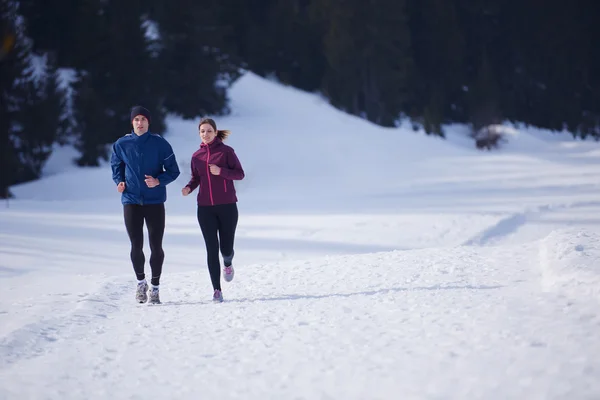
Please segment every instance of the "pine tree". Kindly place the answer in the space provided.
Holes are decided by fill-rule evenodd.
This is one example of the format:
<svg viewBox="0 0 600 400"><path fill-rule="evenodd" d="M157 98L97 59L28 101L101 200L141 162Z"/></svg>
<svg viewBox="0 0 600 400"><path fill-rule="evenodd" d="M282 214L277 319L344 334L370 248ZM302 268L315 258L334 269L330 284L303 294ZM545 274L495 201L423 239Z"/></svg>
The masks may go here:
<svg viewBox="0 0 600 400"><path fill-rule="evenodd" d="M161 0L156 0L148 5L148 18L157 24L160 36L159 41L162 50L158 58L162 90L170 94L164 98L164 106L167 111L178 114L184 118L192 118L210 114L215 115L228 113L227 87L239 77L239 62L231 55L232 43L225 40L230 34L230 25L223 19L218 0L212 0L199 3L194 0L179 1L177 8Z"/></svg>
<svg viewBox="0 0 600 400"><path fill-rule="evenodd" d="M414 70L414 66L410 48L410 38L404 0L378 0L367 2L356 0L325 0L315 4L316 12L325 27L324 50L329 67L325 73L323 87L326 94L333 104L353 114L363 116L367 119L383 126L393 126L401 115L402 110L408 102L410 80Z"/></svg>
<svg viewBox="0 0 600 400"><path fill-rule="evenodd" d="M19 94L22 101L19 109L15 114L16 128L13 133L18 139L13 142L14 149L18 155L21 163L16 173L16 180L21 183L39 178L43 167L51 153L54 144L66 128L64 94L58 86L58 78L55 66L51 64L45 66L41 72L42 78L36 79L30 71L19 87Z"/></svg>
<svg viewBox="0 0 600 400"><path fill-rule="evenodd" d="M588 135L600 141L600 72L600 53L597 49L598 43L600 43L600 24L598 24L598 15L600 15L600 3L594 0L585 0L577 2L580 25L580 32L584 33L580 38L583 56L580 62L579 70L577 74L581 81L581 90L580 94L581 108L581 123L579 127L579 135L585 139Z"/></svg>
<svg viewBox="0 0 600 400"><path fill-rule="evenodd" d="M413 53L416 66L414 78L411 85L411 97L412 101L410 115L415 115L417 120L422 118L425 131L444 136L441 126L445 121L464 121L466 117L466 111L464 107L464 87L467 82L464 62L466 50L465 40L459 18L459 10L455 0L409 0L407 8L409 17Z"/></svg>
<svg viewBox="0 0 600 400"><path fill-rule="evenodd" d="M261 3L261 12L257 13L255 8L250 12L243 12L241 21L244 31L238 36L238 47L247 67L259 75L269 77L275 77L279 82L309 91L319 90L322 82L322 77L326 67L326 62L322 47L323 30L312 16L311 2L306 0L291 0L287 1L265 1ZM233 10L240 7L235 0L228 0L236 5L229 10ZM238 10L235 15L241 15Z"/></svg>
<svg viewBox="0 0 600 400"><path fill-rule="evenodd" d="M107 0L109 1L88 1L80 16L87 22L87 28L80 39L90 44L86 51L85 61L77 73L77 79L74 85L74 116L78 138L76 145L81 154L77 162L81 166L97 166L101 159L108 159L109 145L124 134L131 131L130 110L132 106L139 104L149 109L153 115L150 130L155 133L164 133L164 89L160 83L157 62L151 51L150 41L146 36L141 5L139 1Z"/></svg>
<svg viewBox="0 0 600 400"><path fill-rule="evenodd" d="M502 122L502 117L498 101L498 88L494 70L486 54L483 54L480 66L477 70L477 74L474 82L470 85L470 89L468 94L469 102L469 117L472 127L475 132L486 126Z"/></svg>
<svg viewBox="0 0 600 400"><path fill-rule="evenodd" d="M15 182L15 176L9 172L19 166L19 161L13 146L14 113L19 106L15 88L18 79L25 68L24 53L20 48L15 49L12 44L16 41L17 32L14 23L16 19L17 9L16 1L8 0L0 0L0 34L2 38L2 43L11 43L3 48L3 53L0 59L0 170L5 172L0 173L0 198L10 197L9 186Z"/></svg>
<svg viewBox="0 0 600 400"><path fill-rule="evenodd" d="M87 53L84 48L90 44L83 42L80 33L86 29L86 21L81 19L81 11L87 4L96 0L67 0L55 1L19 0L21 14L27 22L28 28L28 35L32 40L32 51L41 54L50 54L58 66L72 68L78 67Z"/></svg>
<svg viewBox="0 0 600 400"><path fill-rule="evenodd" d="M0 107L0 125L2 146L1 169L11 173L1 174L0 191L3 197L11 197L7 187L11 185L39 178L44 164L51 153L53 144L64 130L64 95L58 87L56 69L51 60L45 60L45 56L34 59L35 55L31 51L31 43L27 35L27 25L19 16L18 3L8 0L0 0L0 18L5 26L9 26L9 31L15 35L15 46L9 54L0 61L0 81L2 89ZM20 25L9 25L18 20Z"/></svg>

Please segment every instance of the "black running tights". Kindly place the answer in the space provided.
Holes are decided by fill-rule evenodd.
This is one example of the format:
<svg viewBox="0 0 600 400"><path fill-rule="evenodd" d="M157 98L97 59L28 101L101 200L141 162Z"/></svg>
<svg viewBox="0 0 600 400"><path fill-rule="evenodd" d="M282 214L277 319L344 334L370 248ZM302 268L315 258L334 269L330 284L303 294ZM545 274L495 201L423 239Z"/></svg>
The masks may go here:
<svg viewBox="0 0 600 400"><path fill-rule="evenodd" d="M238 218L238 209L236 203L231 203L212 206L198 206L197 213L198 220L204 239L206 247L208 267L213 289L221 290L220 279L220 270L219 249L222 255L228 257L233 256L235 231L237 226Z"/></svg>
<svg viewBox="0 0 600 400"><path fill-rule="evenodd" d="M164 252L162 246L165 224L165 211L164 204L155 204L146 205L124 204L124 219L126 228L131 244L131 249L130 256L137 279L141 280L145 279L144 267L145 261L143 250L144 236L143 231L144 221L147 228L151 253L150 264L152 275L151 284L155 285L159 285L160 278L164 259Z"/></svg>

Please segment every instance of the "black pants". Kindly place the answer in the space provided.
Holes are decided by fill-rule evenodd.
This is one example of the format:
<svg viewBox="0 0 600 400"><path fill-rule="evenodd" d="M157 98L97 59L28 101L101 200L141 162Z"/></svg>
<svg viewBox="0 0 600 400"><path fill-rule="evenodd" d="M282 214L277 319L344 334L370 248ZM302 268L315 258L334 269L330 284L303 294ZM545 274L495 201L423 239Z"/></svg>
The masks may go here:
<svg viewBox="0 0 600 400"><path fill-rule="evenodd" d="M220 270L219 249L224 257L232 258L234 251L234 240L238 219L238 209L236 203L225 204L212 206L198 206L197 213L198 220L204 239L206 247L208 267L213 289L221 290L220 279Z"/></svg>
<svg viewBox="0 0 600 400"><path fill-rule="evenodd" d="M162 246L163 237L165 226L165 211L164 204L136 205L127 203L124 207L124 219L126 228L131 244L131 249L130 256L137 279L141 280L145 279L144 267L145 261L143 250L144 236L143 232L144 220L148 231L150 249L151 251L150 264L152 275L151 284L155 285L159 285L160 278L164 259L164 252Z"/></svg>

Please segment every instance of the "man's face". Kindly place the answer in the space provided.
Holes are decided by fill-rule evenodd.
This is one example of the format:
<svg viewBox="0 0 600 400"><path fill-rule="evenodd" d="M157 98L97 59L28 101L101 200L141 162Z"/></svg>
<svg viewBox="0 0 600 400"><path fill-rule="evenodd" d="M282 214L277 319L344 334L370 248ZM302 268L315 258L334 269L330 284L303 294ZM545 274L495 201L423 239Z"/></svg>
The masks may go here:
<svg viewBox="0 0 600 400"><path fill-rule="evenodd" d="M147 132L148 131L149 123L148 119L144 116L142 115L138 115L133 119L132 123L134 131L137 135L141 135Z"/></svg>

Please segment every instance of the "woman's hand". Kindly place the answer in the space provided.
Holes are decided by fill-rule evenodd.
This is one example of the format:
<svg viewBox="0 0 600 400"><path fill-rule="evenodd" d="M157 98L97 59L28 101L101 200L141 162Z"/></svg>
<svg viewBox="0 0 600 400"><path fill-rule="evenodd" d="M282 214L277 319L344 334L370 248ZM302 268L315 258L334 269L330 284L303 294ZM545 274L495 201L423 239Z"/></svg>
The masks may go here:
<svg viewBox="0 0 600 400"><path fill-rule="evenodd" d="M191 191L191 190L188 186L184 186L186 187L182 188L182 195L185 196L189 195Z"/></svg>
<svg viewBox="0 0 600 400"><path fill-rule="evenodd" d="M220 175L221 169L220 167L213 164L209 164L210 170L210 172L214 175Z"/></svg>

